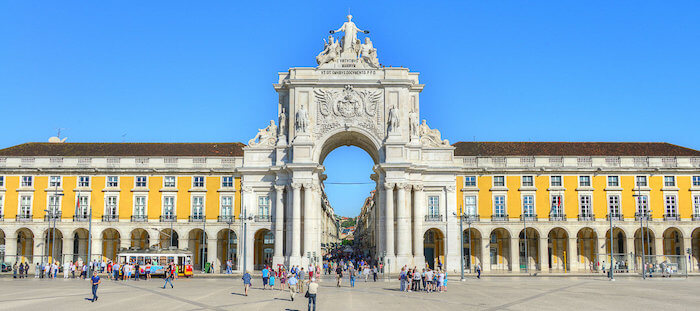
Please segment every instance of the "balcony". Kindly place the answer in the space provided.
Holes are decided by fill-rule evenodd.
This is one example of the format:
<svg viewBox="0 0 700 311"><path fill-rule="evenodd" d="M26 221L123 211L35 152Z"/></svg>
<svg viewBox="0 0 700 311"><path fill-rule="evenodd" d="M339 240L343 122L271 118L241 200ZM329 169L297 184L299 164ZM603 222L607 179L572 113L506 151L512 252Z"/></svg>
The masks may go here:
<svg viewBox="0 0 700 311"><path fill-rule="evenodd" d="M89 221L89 216L87 215L74 215L73 217L73 221L76 222L85 222Z"/></svg>
<svg viewBox="0 0 700 311"><path fill-rule="evenodd" d="M622 214L617 213L615 214L608 214L605 219L609 221L611 218L614 221L624 221L624 218Z"/></svg>
<svg viewBox="0 0 700 311"><path fill-rule="evenodd" d="M131 218L131 222L147 222L147 220L148 220L146 215L132 215Z"/></svg>
<svg viewBox="0 0 700 311"><path fill-rule="evenodd" d="M700 221L700 214L693 214L692 217L692 221Z"/></svg>
<svg viewBox="0 0 700 311"><path fill-rule="evenodd" d="M189 216L189 222L204 222L204 215L191 215L193 216Z"/></svg>
<svg viewBox="0 0 700 311"><path fill-rule="evenodd" d="M44 221L60 221L61 219L62 212L60 211L56 211L58 212L49 213L44 216Z"/></svg>
<svg viewBox="0 0 700 311"><path fill-rule="evenodd" d="M579 214L578 217L578 221L595 221L595 215L593 214Z"/></svg>
<svg viewBox="0 0 700 311"><path fill-rule="evenodd" d="M31 222L32 220L32 216L30 215L17 215L16 217L16 221L19 222Z"/></svg>
<svg viewBox="0 0 700 311"><path fill-rule="evenodd" d="M255 215L254 218L255 222L270 222L271 220L271 219L270 215Z"/></svg>
<svg viewBox="0 0 700 311"><path fill-rule="evenodd" d="M442 215L425 215L425 222L442 222L443 220L443 219Z"/></svg>
<svg viewBox="0 0 700 311"><path fill-rule="evenodd" d="M538 219L537 215L535 214L533 215L521 215L520 218L521 221L537 221Z"/></svg>
<svg viewBox="0 0 700 311"><path fill-rule="evenodd" d="M566 215L564 214L552 214L549 216L549 220L552 221L566 221Z"/></svg>
<svg viewBox="0 0 700 311"><path fill-rule="evenodd" d="M223 216L218 216L217 219L218 222L227 223L233 222L235 219L236 218L232 215L221 215Z"/></svg>
<svg viewBox="0 0 700 311"><path fill-rule="evenodd" d="M500 222L509 221L509 217L508 214L501 214L499 215L492 215L491 217L491 221L494 222Z"/></svg>
<svg viewBox="0 0 700 311"><path fill-rule="evenodd" d="M479 222L480 220L480 216L478 215L464 215L462 218L463 221L468 223Z"/></svg>
<svg viewBox="0 0 700 311"><path fill-rule="evenodd" d="M664 217L664 221L679 221L680 219L679 215L675 214L665 214Z"/></svg>
<svg viewBox="0 0 700 311"><path fill-rule="evenodd" d="M175 222L177 221L176 216L177 215L161 215L160 218L160 222Z"/></svg>
<svg viewBox="0 0 700 311"><path fill-rule="evenodd" d="M102 222L118 222L119 220L119 216L115 214L107 214L102 216Z"/></svg>
<svg viewBox="0 0 700 311"><path fill-rule="evenodd" d="M636 214L635 212L635 220L637 221L641 221L639 220L643 219L647 221L651 221L652 219L651 215L650 215L647 213L642 214L637 212Z"/></svg>

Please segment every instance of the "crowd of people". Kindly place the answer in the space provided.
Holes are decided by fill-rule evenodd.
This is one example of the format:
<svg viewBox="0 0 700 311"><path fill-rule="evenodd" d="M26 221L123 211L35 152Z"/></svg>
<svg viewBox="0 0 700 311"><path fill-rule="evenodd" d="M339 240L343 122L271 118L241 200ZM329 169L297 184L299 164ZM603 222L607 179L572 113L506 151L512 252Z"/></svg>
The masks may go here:
<svg viewBox="0 0 700 311"><path fill-rule="evenodd" d="M399 274L400 288L401 291L414 292L422 291L427 292L443 292L447 291L447 275L445 270L439 269L433 270L427 266L421 270L415 267L411 269L406 266L403 266Z"/></svg>

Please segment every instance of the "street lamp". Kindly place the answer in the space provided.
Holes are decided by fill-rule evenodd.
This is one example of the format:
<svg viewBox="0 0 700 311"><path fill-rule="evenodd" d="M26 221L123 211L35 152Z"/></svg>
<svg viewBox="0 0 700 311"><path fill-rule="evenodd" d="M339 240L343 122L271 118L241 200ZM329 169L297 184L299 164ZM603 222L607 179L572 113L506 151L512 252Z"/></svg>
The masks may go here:
<svg viewBox="0 0 700 311"><path fill-rule="evenodd" d="M612 209L610 212L609 219L610 231L609 235L610 249L610 268L609 273L610 281L614 281L613 270L613 227L612 218L613 220Z"/></svg>

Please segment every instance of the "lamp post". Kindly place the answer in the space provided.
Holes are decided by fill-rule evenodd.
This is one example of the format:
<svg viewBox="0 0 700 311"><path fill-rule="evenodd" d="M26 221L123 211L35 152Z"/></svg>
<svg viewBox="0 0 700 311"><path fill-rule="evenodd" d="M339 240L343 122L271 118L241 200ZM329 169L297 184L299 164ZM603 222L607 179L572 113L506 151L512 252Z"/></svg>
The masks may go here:
<svg viewBox="0 0 700 311"><path fill-rule="evenodd" d="M202 264L201 268L203 273L205 273L205 268L206 260L205 256L206 242L206 217L204 211L202 214L203 230L202 239L202 243L201 260Z"/></svg>
<svg viewBox="0 0 700 311"><path fill-rule="evenodd" d="M464 238L463 229L464 214L463 210L463 206L460 206L460 212L461 212L459 216L460 222L460 244L461 262L460 260L461 276L460 281L465 281L464 272L465 257L463 243Z"/></svg>
<svg viewBox="0 0 700 311"><path fill-rule="evenodd" d="M87 275L90 276L92 273L92 263L90 262L91 256L91 248L92 244L91 235L91 228L92 210L91 205L88 205L89 212L88 219L89 224L88 243L88 252L87 257L88 267L88 271Z"/></svg>
<svg viewBox="0 0 700 311"><path fill-rule="evenodd" d="M523 224L524 228L523 233L525 245L525 267L526 273L530 274L529 273L529 261L528 246L527 229L526 222L528 215L524 213L523 218Z"/></svg>
<svg viewBox="0 0 700 311"><path fill-rule="evenodd" d="M637 186L637 193L636 198L639 212L640 222L640 235L642 254L641 258L642 270L642 278L646 280L646 270L645 257L646 252L645 248L644 227L644 221L646 217L646 208L642 204L642 200L640 192L640 188L641 187Z"/></svg>
<svg viewBox="0 0 700 311"><path fill-rule="evenodd" d="M227 260L231 260L231 235L230 237L231 229L231 225L233 220L233 216L232 216L228 218L226 222L228 226L227 237L227 252L226 256Z"/></svg>
<svg viewBox="0 0 700 311"><path fill-rule="evenodd" d="M610 268L609 273L610 281L614 281L613 270L613 225L612 220L613 216L610 212L609 218L610 232L609 236L610 248Z"/></svg>

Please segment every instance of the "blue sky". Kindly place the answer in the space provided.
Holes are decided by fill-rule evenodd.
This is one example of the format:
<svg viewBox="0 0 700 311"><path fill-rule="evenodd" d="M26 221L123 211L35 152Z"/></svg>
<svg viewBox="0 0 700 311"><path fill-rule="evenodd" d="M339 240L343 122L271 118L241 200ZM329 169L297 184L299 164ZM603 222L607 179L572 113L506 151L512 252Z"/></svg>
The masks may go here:
<svg viewBox="0 0 700 311"><path fill-rule="evenodd" d="M272 87L278 72L294 66L312 66L328 30L340 27L349 8L359 28L368 29L383 65L404 66L421 73L421 82L427 84L421 96L421 116L452 141L666 141L700 150L697 119L700 107L700 1L462 1L456 2L422 1L207 2L176 1L5 1L0 2L0 106L2 113L0 149L29 141L46 141L60 127L71 142L245 142L276 115L277 96ZM372 161L362 150L348 147L335 150L325 162L330 182L369 182ZM340 215L356 215L372 184L353 186L328 185L329 198Z"/></svg>

